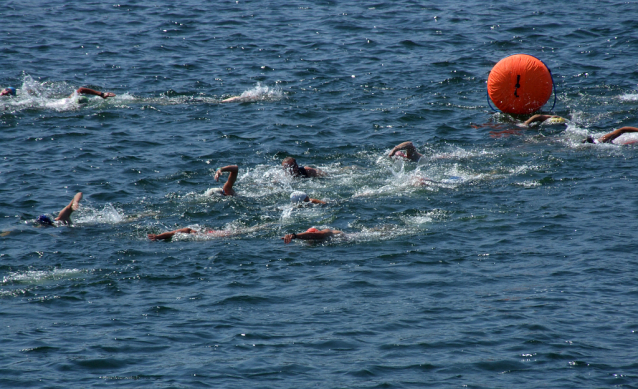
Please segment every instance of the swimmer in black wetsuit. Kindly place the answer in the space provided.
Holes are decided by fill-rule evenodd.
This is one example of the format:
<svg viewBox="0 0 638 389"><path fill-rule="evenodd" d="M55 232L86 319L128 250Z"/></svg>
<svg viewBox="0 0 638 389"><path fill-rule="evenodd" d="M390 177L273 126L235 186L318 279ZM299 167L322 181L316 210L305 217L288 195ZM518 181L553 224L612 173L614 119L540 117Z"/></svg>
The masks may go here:
<svg viewBox="0 0 638 389"><path fill-rule="evenodd" d="M286 172L287 172L294 177L303 177L307 178L314 177L321 177L326 175L324 172L318 169L305 166L301 167L297 164L296 160L292 157L287 157L282 161L282 165Z"/></svg>
<svg viewBox="0 0 638 389"><path fill-rule="evenodd" d="M238 165L229 165L224 167L218 168L215 174L215 181L218 181L223 172L229 172L229 176L227 181L219 193L224 196L233 196L237 194L232 188L237 178L238 174Z"/></svg>
<svg viewBox="0 0 638 389"><path fill-rule="evenodd" d="M622 127L606 134L602 136L595 140L592 136L588 136L586 140L581 143L613 143L612 141L622 135L626 133L633 133L638 132L638 128L632 127ZM632 143L636 143L634 142L630 142L626 144Z"/></svg>

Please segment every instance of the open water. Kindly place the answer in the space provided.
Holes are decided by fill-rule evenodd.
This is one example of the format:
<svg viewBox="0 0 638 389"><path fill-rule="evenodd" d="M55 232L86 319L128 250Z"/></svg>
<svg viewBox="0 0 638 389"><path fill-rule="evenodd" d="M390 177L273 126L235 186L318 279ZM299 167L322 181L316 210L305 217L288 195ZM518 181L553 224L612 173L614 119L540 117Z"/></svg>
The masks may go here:
<svg viewBox="0 0 638 389"><path fill-rule="evenodd" d="M638 198L638 147L631 145L582 145L581 140L624 126L638 126L638 3L621 1L443 1L127 1L123 2L6 0L0 11L2 22L0 86L17 86L18 96L0 99L0 386L4 388L310 388L586 388L638 388ZM555 113L569 119L568 125L520 127L523 118L492 112L486 101L486 80L492 65L516 52L534 55L550 66L557 87ZM55 215L79 190L85 194L72 227L38 228L33 220L41 213ZM323 243L283 242L281 236L311 227L341 229L348 237ZM239 235L225 238L178 234L172 242L151 242L146 235L183 227L233 230ZM279 165L289 155L329 173L327 178L303 180L284 177ZM213 181L215 168L230 164L240 165L236 199L208 194L226 180ZM424 156L418 164L384 157L394 145L410 139ZM329 202L326 206L293 207L287 198L294 189ZM80 85L118 94L115 98L66 99ZM242 96L240 103L219 104L229 96ZM542 111L552 110L553 97Z"/></svg>

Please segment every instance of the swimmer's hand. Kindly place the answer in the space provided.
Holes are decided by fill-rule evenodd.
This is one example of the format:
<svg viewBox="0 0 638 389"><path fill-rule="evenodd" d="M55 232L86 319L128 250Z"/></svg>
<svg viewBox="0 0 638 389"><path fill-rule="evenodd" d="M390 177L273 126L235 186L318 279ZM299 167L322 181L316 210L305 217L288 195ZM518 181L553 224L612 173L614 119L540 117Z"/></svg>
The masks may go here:
<svg viewBox="0 0 638 389"><path fill-rule="evenodd" d="M223 172L222 171L220 167L216 172L214 177L215 181L219 181L219 177L221 176Z"/></svg>
<svg viewBox="0 0 638 389"><path fill-rule="evenodd" d="M284 242L285 244L289 244L292 240L292 239L296 238L296 234L288 234L281 238Z"/></svg>
<svg viewBox="0 0 638 389"><path fill-rule="evenodd" d="M117 95L111 92L102 92L100 96L104 99L106 99L110 97L114 97Z"/></svg>

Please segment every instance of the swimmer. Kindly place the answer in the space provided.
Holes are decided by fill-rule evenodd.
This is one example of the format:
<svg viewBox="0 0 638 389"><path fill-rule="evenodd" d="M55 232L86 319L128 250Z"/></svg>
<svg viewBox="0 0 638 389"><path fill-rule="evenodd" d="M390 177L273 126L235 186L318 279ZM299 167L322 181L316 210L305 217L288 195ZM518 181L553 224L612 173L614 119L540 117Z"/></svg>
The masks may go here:
<svg viewBox="0 0 638 389"><path fill-rule="evenodd" d="M303 202L309 202L315 204L326 204L326 202L318 199L311 198L304 192L298 191L294 191L290 196L291 202L294 204L299 204Z"/></svg>
<svg viewBox="0 0 638 389"><path fill-rule="evenodd" d="M255 232L261 229L273 227L271 222L266 224L251 227L228 230L207 230L188 228L183 228L158 234L147 234L148 238L152 241L164 240L169 242L173 237L173 236L179 233L184 234L190 234L207 237L214 237L219 238L228 237Z"/></svg>
<svg viewBox="0 0 638 389"><path fill-rule="evenodd" d="M408 159L412 161L417 162L424 156L417 152L415 147L411 141L407 141L402 143L401 143L393 148L389 154L389 157L398 156Z"/></svg>
<svg viewBox="0 0 638 389"><path fill-rule="evenodd" d="M70 217L73 212L79 208L79 203L82 198L82 192L78 192L67 206L62 209L54 220L62 222L62 224L67 225L71 225L72 223ZM54 224L50 217L46 215L41 215L36 219L39 224L46 226L53 226Z"/></svg>
<svg viewBox="0 0 638 389"><path fill-rule="evenodd" d="M326 173L318 169L305 166L301 167L297 164L296 160L292 157L286 157L282 162L282 166L284 170L294 177L304 177L308 178L315 177L321 177L326 176Z"/></svg>
<svg viewBox="0 0 638 389"><path fill-rule="evenodd" d="M111 92L102 92L87 88L82 87L77 89L75 93L69 96L71 99L75 94L82 95L92 95L99 96L104 99L117 96ZM0 96L16 96L16 88L12 87L8 87L0 92Z"/></svg>
<svg viewBox="0 0 638 389"><path fill-rule="evenodd" d="M284 242L286 244L290 243L293 239L309 240L313 240L320 241L328 239L336 235L341 235L345 234L342 231L329 229L319 230L315 228L311 228L304 232L297 234L288 234L281 238Z"/></svg>
<svg viewBox="0 0 638 389"><path fill-rule="evenodd" d="M110 92L102 92L87 88L82 87L77 89L75 93L77 94L88 95L93 95L103 97L101 98L106 99L110 97L114 97L116 96L114 93ZM70 98L74 96L74 94L73 93L70 97Z"/></svg>
<svg viewBox="0 0 638 389"><path fill-rule="evenodd" d="M557 115L553 115L535 114L527 120L520 125L527 127L531 124L537 122L551 124L564 124L567 120Z"/></svg>
<svg viewBox="0 0 638 389"><path fill-rule="evenodd" d="M229 172L228 179L219 193L223 196L233 196L237 194L232 188L237 178L238 174L238 165L227 165L229 166L222 167L217 169L214 177L217 182L220 176L225 172Z"/></svg>
<svg viewBox="0 0 638 389"><path fill-rule="evenodd" d="M220 237L226 237L238 234L239 232L228 231L220 230L209 230L204 232L200 231L190 228L182 228L179 229L159 234L149 234L147 235L150 240L153 241L161 240L170 241L174 235L178 233L187 234L194 234L211 236Z"/></svg>
<svg viewBox="0 0 638 389"><path fill-rule="evenodd" d="M16 88L12 87L7 87L0 92L0 96L16 96Z"/></svg>
<svg viewBox="0 0 638 389"><path fill-rule="evenodd" d="M626 133L634 133L638 132L638 128L632 127L622 127L606 134L602 136L595 140L592 136L588 136L582 143L613 143L612 141L622 135ZM634 141L629 143L635 143Z"/></svg>

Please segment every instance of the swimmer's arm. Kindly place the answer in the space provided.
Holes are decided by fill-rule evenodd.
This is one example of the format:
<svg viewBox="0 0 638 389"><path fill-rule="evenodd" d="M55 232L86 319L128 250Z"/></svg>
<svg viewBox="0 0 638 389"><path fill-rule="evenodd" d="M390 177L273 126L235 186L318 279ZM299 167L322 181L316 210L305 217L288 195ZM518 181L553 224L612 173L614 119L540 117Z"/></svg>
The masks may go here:
<svg viewBox="0 0 638 389"><path fill-rule="evenodd" d="M231 97L221 100L220 103L227 103L239 101L241 98L241 96L235 96Z"/></svg>
<svg viewBox="0 0 638 389"><path fill-rule="evenodd" d="M326 202L318 199L310 198L309 197L309 201L314 204L326 204Z"/></svg>
<svg viewBox="0 0 638 389"><path fill-rule="evenodd" d="M149 234L147 235L149 239L153 241L160 240L171 240L173 236L177 233L183 233L185 234L196 233L196 231L190 228L184 228L176 230L167 232L159 234Z"/></svg>
<svg viewBox="0 0 638 389"><path fill-rule="evenodd" d="M229 172L229 181L230 179L230 174L231 176L234 172L235 178L238 172L238 166L236 165L229 165L217 169L215 175L215 181L218 181L223 172Z"/></svg>
<svg viewBox="0 0 638 389"><path fill-rule="evenodd" d="M237 178L238 174L238 165L229 165L224 167L217 169L215 176L215 181L218 181L223 172L229 172L229 176L227 181L223 187L224 192L229 195L234 195L235 193L232 188Z"/></svg>
<svg viewBox="0 0 638 389"><path fill-rule="evenodd" d="M342 231L325 229L317 232L305 232L297 234L286 234L283 238L285 244L291 243L292 239L311 240L323 240L333 236L334 235L343 233Z"/></svg>
<svg viewBox="0 0 638 389"><path fill-rule="evenodd" d="M55 219L57 221L61 221L65 224L72 225L70 217L73 212L79 209L79 203L81 200L83 195L82 192L78 192L70 202L70 203L61 210L58 215Z"/></svg>
<svg viewBox="0 0 638 389"><path fill-rule="evenodd" d="M600 137L598 140L601 143L611 143L612 141L620 136L625 133L629 133L638 132L638 128L632 127L622 127Z"/></svg>
<svg viewBox="0 0 638 389"><path fill-rule="evenodd" d="M535 114L530 118L523 123L523 125L527 126L535 122L543 122L551 118L561 117L557 115L551 115Z"/></svg>
<svg viewBox="0 0 638 389"><path fill-rule="evenodd" d="M414 149L414 145L409 141L405 141L407 142L403 142L396 146L392 149L388 156L391 157L395 155L397 151L401 150L405 150L409 148Z"/></svg>
<svg viewBox="0 0 638 389"><path fill-rule="evenodd" d="M105 99L109 97L113 97L117 95L111 92L100 92L89 88L79 87L76 92L77 94L92 95L99 96Z"/></svg>
<svg viewBox="0 0 638 389"><path fill-rule="evenodd" d="M417 162L422 156L416 149L416 148L411 141L407 141L401 143L393 148L389 154L389 158L393 156L399 151L404 150L407 152L406 157L411 160Z"/></svg>

